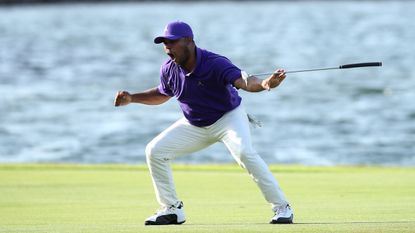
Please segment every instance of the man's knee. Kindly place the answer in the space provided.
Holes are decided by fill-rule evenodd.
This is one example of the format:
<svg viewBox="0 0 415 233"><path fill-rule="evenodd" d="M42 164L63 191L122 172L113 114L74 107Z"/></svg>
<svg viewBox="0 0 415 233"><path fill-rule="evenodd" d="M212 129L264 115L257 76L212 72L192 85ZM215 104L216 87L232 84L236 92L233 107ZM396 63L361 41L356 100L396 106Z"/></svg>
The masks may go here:
<svg viewBox="0 0 415 233"><path fill-rule="evenodd" d="M151 142L147 144L145 149L145 153L147 161L147 162L151 161L152 158L154 158L155 152L156 149L154 141L151 141Z"/></svg>
<svg viewBox="0 0 415 233"><path fill-rule="evenodd" d="M259 155L258 154L255 150L251 147L242 146L239 151L238 156L242 162L253 160L256 160Z"/></svg>
<svg viewBox="0 0 415 233"><path fill-rule="evenodd" d="M148 163L152 161L161 159L166 160L170 160L171 158L171 156L163 147L157 140L152 140L151 142L146 145L145 152L146 158Z"/></svg>

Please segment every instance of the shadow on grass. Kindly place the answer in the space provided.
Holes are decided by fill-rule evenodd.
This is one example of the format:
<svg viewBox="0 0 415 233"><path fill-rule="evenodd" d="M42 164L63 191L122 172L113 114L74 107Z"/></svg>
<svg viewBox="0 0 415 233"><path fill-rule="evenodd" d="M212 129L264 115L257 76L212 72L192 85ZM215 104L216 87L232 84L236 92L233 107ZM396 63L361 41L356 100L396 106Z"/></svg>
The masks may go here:
<svg viewBox="0 0 415 233"><path fill-rule="evenodd" d="M411 223L415 223L415 220L411 221L407 220L409 221L362 221L338 222L302 222L296 223L296 222L293 224L315 225L319 225L342 224L400 224Z"/></svg>
<svg viewBox="0 0 415 233"><path fill-rule="evenodd" d="M334 225L355 224L401 224L414 223L415 225L415 220L409 220L407 221L355 221L345 222L347 221L341 222L295 222L292 224L280 224L281 225ZM265 223L252 223L246 224L236 223L222 224L224 223L214 224L195 224L187 223L182 226L193 226L191 227L198 226L218 226L216 225L225 226L231 226L252 225L271 225L273 224ZM275 225L279 225L279 224L275 224Z"/></svg>

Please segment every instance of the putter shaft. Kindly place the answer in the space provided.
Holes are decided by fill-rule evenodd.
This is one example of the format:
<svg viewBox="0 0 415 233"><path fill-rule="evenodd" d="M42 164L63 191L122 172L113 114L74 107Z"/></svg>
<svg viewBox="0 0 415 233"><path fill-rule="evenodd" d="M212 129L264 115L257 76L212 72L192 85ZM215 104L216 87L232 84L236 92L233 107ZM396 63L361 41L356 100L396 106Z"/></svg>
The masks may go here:
<svg viewBox="0 0 415 233"><path fill-rule="evenodd" d="M286 74L291 73L310 72L315 71L331 70L338 69L343 69L356 68L365 67L382 66L382 62L367 62L363 63L359 63L347 64L341 65L337 67L322 68L310 69L305 69L301 70L287 71L285 72ZM252 74L248 76L258 76L271 75L275 73L273 72L269 73L266 73Z"/></svg>

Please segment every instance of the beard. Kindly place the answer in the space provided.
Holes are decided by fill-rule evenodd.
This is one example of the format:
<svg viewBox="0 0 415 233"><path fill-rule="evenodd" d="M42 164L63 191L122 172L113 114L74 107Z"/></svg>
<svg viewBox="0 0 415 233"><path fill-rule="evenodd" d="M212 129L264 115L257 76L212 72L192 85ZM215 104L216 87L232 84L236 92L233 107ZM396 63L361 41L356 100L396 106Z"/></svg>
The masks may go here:
<svg viewBox="0 0 415 233"><path fill-rule="evenodd" d="M174 59L174 62L179 65L181 66L185 66L188 62L190 58L190 49L187 47L185 47L183 51L183 53L181 57L179 58Z"/></svg>

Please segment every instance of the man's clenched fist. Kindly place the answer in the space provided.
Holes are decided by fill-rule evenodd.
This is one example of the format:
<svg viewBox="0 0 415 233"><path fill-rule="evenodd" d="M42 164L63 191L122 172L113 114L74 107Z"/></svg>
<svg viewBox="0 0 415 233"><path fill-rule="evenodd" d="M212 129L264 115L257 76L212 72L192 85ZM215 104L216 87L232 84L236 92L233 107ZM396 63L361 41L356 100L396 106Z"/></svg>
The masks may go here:
<svg viewBox="0 0 415 233"><path fill-rule="evenodd" d="M130 93L126 91L118 91L115 97L114 104L114 106L118 107L119 106L127 105L132 102L132 97Z"/></svg>

